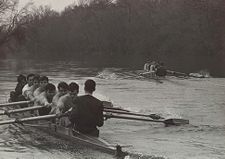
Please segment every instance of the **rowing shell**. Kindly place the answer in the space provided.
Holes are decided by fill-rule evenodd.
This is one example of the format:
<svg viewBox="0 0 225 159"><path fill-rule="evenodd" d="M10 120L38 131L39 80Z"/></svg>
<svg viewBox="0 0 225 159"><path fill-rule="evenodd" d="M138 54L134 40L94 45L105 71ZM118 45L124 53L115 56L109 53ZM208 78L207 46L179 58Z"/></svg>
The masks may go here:
<svg viewBox="0 0 225 159"><path fill-rule="evenodd" d="M39 118L43 116L32 116L30 113L23 113L23 117L24 116L21 121L24 119L25 122L26 118L28 122L21 124L19 123L21 122L16 123L15 125L21 128L31 127L39 130L54 136L73 142L82 146L84 146L93 149L112 155L123 158L128 155L128 153L121 150L121 146L117 145L113 146L106 141L101 138L97 137L95 137L83 134L70 128L65 127L55 123L51 122L51 120L46 120L47 118L42 118L45 119L45 120L39 121L33 121L34 118ZM20 119L22 114L14 114L11 116L10 114L10 119L11 117L13 121L15 119L13 118ZM24 118L24 117L28 117L26 116L31 116L33 117ZM55 115L48 115L50 117Z"/></svg>
<svg viewBox="0 0 225 159"><path fill-rule="evenodd" d="M165 77L160 77L155 75L155 73L149 72L143 72L138 74L140 75L140 76L145 78L154 80L159 83L164 83L160 80L165 79Z"/></svg>
<svg viewBox="0 0 225 159"><path fill-rule="evenodd" d="M58 125L51 122L40 122L37 124L23 124L23 126L28 127L33 127L51 135L61 138L62 138L80 145L93 149L99 150L99 151L113 155L123 155L118 153L125 153L123 152L118 152L120 151L120 147L112 146L109 143L102 139L98 137L95 137L83 134L76 131L71 128L67 128L63 126Z"/></svg>

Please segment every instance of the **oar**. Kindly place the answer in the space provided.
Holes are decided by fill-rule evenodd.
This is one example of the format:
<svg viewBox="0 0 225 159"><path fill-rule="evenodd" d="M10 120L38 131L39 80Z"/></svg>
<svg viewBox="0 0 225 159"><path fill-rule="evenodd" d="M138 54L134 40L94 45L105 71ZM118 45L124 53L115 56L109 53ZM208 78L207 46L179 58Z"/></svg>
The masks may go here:
<svg viewBox="0 0 225 159"><path fill-rule="evenodd" d="M25 118L17 119L13 119L4 121L0 121L0 125L10 124L17 123L21 123L31 121L43 120L48 119L56 118L58 116L55 114L50 114L52 115L38 116Z"/></svg>
<svg viewBox="0 0 225 159"><path fill-rule="evenodd" d="M144 121L151 122L163 123L167 126L172 125L180 126L179 125L189 124L189 120L181 119L174 119L158 120L149 119L139 118L132 117L122 116L110 114L109 116L109 114L105 114L104 117L109 118L125 119L130 120Z"/></svg>
<svg viewBox="0 0 225 159"><path fill-rule="evenodd" d="M173 71L169 70L167 70L167 74L168 73L175 76L177 75L180 76L188 76L188 74L180 72Z"/></svg>
<svg viewBox="0 0 225 159"><path fill-rule="evenodd" d="M119 107L114 107L112 102L106 101L102 101L104 109L108 109L117 110L129 112L129 111Z"/></svg>
<svg viewBox="0 0 225 159"><path fill-rule="evenodd" d="M189 77L200 78L206 78L202 75L198 75L200 76L192 74L188 74Z"/></svg>
<svg viewBox="0 0 225 159"><path fill-rule="evenodd" d="M179 72L168 70L167 69L167 73L168 73L175 76L177 75L180 76L189 77L200 78L204 78L204 76L199 76L191 74L190 74Z"/></svg>
<svg viewBox="0 0 225 159"><path fill-rule="evenodd" d="M33 102L29 101L20 101L18 102L14 102L8 103L0 104L0 108L1 107L13 106L25 104L29 104Z"/></svg>
<svg viewBox="0 0 225 159"><path fill-rule="evenodd" d="M5 110L2 112L0 112L0 115L8 115L16 113L24 112L34 110L40 109L45 107L47 106L35 106L33 107L28 107L19 109L9 110Z"/></svg>
<svg viewBox="0 0 225 159"><path fill-rule="evenodd" d="M150 115L137 113L132 112L128 112L116 110L104 109L104 112L108 112L121 114L132 115L136 116L149 117L153 119L164 119L162 117L156 114L148 114Z"/></svg>
<svg viewBox="0 0 225 159"><path fill-rule="evenodd" d="M131 111L118 107L104 107L104 110L113 110L117 111L115 110L125 112L129 112Z"/></svg>

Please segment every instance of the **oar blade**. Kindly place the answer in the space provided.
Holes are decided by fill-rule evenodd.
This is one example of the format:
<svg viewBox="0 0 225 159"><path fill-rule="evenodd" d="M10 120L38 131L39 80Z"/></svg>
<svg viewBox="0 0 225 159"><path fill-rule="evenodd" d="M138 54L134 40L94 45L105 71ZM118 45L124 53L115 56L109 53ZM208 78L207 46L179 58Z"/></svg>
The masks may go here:
<svg viewBox="0 0 225 159"><path fill-rule="evenodd" d="M155 120L164 119L164 118L157 114L150 114L149 117Z"/></svg>
<svg viewBox="0 0 225 159"><path fill-rule="evenodd" d="M177 126L189 124L189 120L185 119L167 119L165 120L164 121L164 122L166 126L173 125Z"/></svg>

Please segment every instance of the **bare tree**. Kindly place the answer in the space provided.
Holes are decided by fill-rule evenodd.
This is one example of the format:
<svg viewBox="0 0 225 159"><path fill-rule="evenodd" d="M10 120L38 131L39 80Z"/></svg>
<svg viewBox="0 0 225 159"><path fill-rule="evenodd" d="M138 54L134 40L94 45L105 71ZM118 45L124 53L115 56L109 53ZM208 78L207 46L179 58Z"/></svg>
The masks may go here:
<svg viewBox="0 0 225 159"><path fill-rule="evenodd" d="M1 46L8 42L12 36L13 36L18 33L18 29L21 27L26 24L26 18L28 14L28 9L31 4L32 3L29 3L22 8L20 9L18 9L18 0L0 0L0 46Z"/></svg>

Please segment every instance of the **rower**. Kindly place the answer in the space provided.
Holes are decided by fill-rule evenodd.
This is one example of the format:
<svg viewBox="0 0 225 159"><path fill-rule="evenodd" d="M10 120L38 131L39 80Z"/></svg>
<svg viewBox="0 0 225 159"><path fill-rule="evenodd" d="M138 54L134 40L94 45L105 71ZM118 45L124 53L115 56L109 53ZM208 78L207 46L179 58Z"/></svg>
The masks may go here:
<svg viewBox="0 0 225 159"><path fill-rule="evenodd" d="M146 63L145 63L144 67L144 71L147 71L147 73L150 69L150 63L148 62Z"/></svg>
<svg viewBox="0 0 225 159"><path fill-rule="evenodd" d="M74 105L69 116L69 118L75 130L81 132L81 133L97 137L99 136L99 129L98 131L97 126L99 127L103 126L104 121L103 118L103 104L101 101L94 97L92 95L96 88L96 84L94 80L88 79L85 83L84 89L85 91L85 95L77 97L75 101L74 102L73 101Z"/></svg>
<svg viewBox="0 0 225 159"><path fill-rule="evenodd" d="M48 77L44 76L41 76L39 80L39 87L34 91L33 96L36 97L40 94L45 91L45 87L48 83L49 81Z"/></svg>
<svg viewBox="0 0 225 159"><path fill-rule="evenodd" d="M34 95L33 94L35 90L39 87L39 82L40 76L39 75L35 75L33 78L33 84L30 89L25 92L24 94L26 99L31 100L29 101L34 101L35 99Z"/></svg>
<svg viewBox="0 0 225 159"><path fill-rule="evenodd" d="M68 93L69 86L68 85L66 82L60 82L57 87L58 89L58 91L53 98L52 104L52 108L51 113L52 114L56 113L57 106L60 98Z"/></svg>
<svg viewBox="0 0 225 159"><path fill-rule="evenodd" d="M55 109L55 113L57 114L61 113L65 113L67 111L71 108L72 108L73 104L73 101L76 99L79 92L79 85L77 83L73 82L71 82L68 87L68 93L60 97L57 103L57 105Z"/></svg>
<svg viewBox="0 0 225 159"><path fill-rule="evenodd" d="M17 82L18 82L16 87L15 90L15 95L18 97L22 95L22 90L25 85L26 85L27 81L25 76L21 74L17 77Z"/></svg>
<svg viewBox="0 0 225 159"><path fill-rule="evenodd" d="M23 88L26 84L26 77L24 75L20 74L17 78L17 82L18 82L16 86L15 91L10 92L10 97L9 102L14 102L22 100L20 99L25 100L25 99L22 95L22 90ZM23 98L20 97L22 96Z"/></svg>
<svg viewBox="0 0 225 159"><path fill-rule="evenodd" d="M33 74L29 74L27 77L27 84L23 87L22 91L22 95L27 99L27 95L26 97L27 92L31 90L32 89L33 81L35 75Z"/></svg>
<svg viewBox="0 0 225 159"><path fill-rule="evenodd" d="M68 91L69 89L68 93L60 97L57 103L57 104L56 108L51 111L51 113L56 113L59 117L62 114L69 112L70 109L74 106L73 102L77 97L79 90L79 85L77 83L73 82L69 84ZM68 117L64 116L66 117L60 117L60 119L58 121L59 125L67 127L71 126L71 122L69 121Z"/></svg>
<svg viewBox="0 0 225 159"><path fill-rule="evenodd" d="M78 95L79 91L79 85L77 83L73 82L72 81L69 85L69 93L73 100L75 100Z"/></svg>
<svg viewBox="0 0 225 159"><path fill-rule="evenodd" d="M39 94L36 98L35 96L35 105L38 105L47 106L38 110L39 111L39 115L46 115L50 113L48 112L50 112L52 108L51 108L54 95L55 97L56 92L56 88L52 83L48 83L45 87L44 93L43 91L40 95Z"/></svg>
<svg viewBox="0 0 225 159"><path fill-rule="evenodd" d="M150 63L146 63L144 67L144 70L147 72L141 73L139 74L145 76L150 77L155 77L156 75L156 67L157 63L154 61Z"/></svg>

